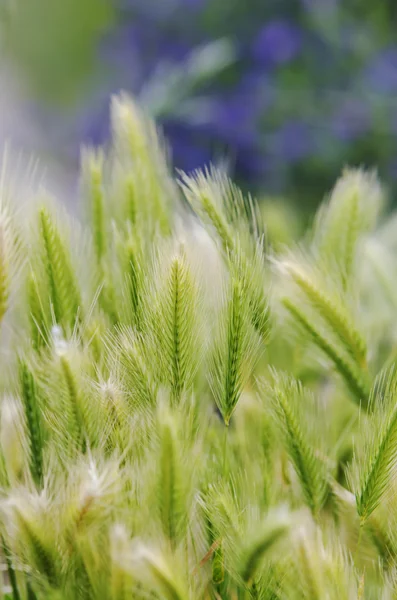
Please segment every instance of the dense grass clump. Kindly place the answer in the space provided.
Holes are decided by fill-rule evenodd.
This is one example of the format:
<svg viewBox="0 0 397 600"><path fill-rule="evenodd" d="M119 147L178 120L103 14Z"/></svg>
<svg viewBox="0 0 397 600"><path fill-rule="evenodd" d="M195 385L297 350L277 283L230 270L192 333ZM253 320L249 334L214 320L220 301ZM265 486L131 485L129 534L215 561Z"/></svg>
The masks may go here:
<svg viewBox="0 0 397 600"><path fill-rule="evenodd" d="M162 144L152 124L127 97L117 97L112 104L113 144L107 151L85 149L82 161L82 196L85 202L78 225L53 202L40 195L29 220L8 201L4 182L0 210L0 307L1 329L0 480L1 559L4 567L2 597L15 599L62 599L277 600L397 599L397 476L397 374L394 366L397 348L396 218L381 222L383 195L375 176L358 170L346 171L319 211L312 228L301 244L274 250L257 204L215 169L171 178Z"/></svg>

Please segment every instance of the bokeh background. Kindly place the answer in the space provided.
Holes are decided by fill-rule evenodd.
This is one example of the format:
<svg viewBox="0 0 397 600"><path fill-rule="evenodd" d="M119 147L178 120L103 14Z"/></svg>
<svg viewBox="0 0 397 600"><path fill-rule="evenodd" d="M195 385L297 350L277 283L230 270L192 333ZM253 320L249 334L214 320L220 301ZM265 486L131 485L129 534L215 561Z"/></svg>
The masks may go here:
<svg viewBox="0 0 397 600"><path fill-rule="evenodd" d="M310 213L345 165L375 166L393 195L397 185L397 0L192 0L1 0L0 141L9 137L13 145L38 154L64 182L73 182L78 170L80 144L104 144L109 136L109 97L121 88L134 94L163 127L171 148L175 167L188 170L213 162L222 162L241 185L261 196L286 198L303 213Z"/></svg>

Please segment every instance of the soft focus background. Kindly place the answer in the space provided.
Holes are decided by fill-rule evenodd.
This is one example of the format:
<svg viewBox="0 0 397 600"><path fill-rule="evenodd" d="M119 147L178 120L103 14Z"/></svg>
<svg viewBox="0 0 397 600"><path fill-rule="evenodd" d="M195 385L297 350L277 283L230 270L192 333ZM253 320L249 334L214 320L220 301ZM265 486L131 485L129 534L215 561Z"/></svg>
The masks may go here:
<svg viewBox="0 0 397 600"><path fill-rule="evenodd" d="M312 210L346 164L376 166L383 180L393 192L397 182L397 0L374 2L365 0L136 0L0 0L2 62L0 76L0 141L11 138L12 146L37 153L63 188L72 190L78 169L80 143L105 143L109 134L109 96L121 88L135 94L166 131L176 168L190 170L212 161L224 163L240 184L266 197L285 197L305 213Z"/></svg>

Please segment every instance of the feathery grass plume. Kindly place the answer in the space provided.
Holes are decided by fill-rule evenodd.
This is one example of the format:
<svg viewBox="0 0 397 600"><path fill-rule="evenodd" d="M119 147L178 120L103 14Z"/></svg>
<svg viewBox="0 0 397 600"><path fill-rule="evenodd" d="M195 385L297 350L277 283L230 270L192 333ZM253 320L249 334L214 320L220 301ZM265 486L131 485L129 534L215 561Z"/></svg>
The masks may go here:
<svg viewBox="0 0 397 600"><path fill-rule="evenodd" d="M7 471L7 465L4 453L3 454L1 435L1 420L0 422L0 489L8 489L10 483ZM0 415L1 417L1 412Z"/></svg>
<svg viewBox="0 0 397 600"><path fill-rule="evenodd" d="M112 512L117 513L120 506L120 493L122 486L122 474L119 468L119 460L106 461L101 457L97 459L92 455L88 455L83 459L69 465L69 470L67 474L61 471L51 482L49 512L48 520L52 518L55 523L56 540L53 548L55 555L62 560L59 588L68 597L101 597L110 586L110 555L108 549L109 538L108 534L111 521Z"/></svg>
<svg viewBox="0 0 397 600"><path fill-rule="evenodd" d="M123 179L123 188L125 200L125 216L126 220L130 222L132 226L135 225L137 220L137 191L135 188L135 182L134 178L131 174L127 173Z"/></svg>
<svg viewBox="0 0 397 600"><path fill-rule="evenodd" d="M7 252L8 252L6 233L6 225L4 221L4 216L0 214L0 324L8 307L9 289L9 269Z"/></svg>
<svg viewBox="0 0 397 600"><path fill-rule="evenodd" d="M82 170L86 185L89 203L90 221L92 225L92 231L94 248L97 262L101 264L108 250L108 243L107 220L105 212L105 205L103 176L105 157L101 150L85 149L82 153Z"/></svg>
<svg viewBox="0 0 397 600"><path fill-rule="evenodd" d="M0 546L6 562L7 573L11 589L11 596L12 600L21 600L21 596L19 592L17 577L13 563L11 554L6 542L3 536L1 538L1 546ZM0 590L3 591L1 584Z"/></svg>
<svg viewBox="0 0 397 600"><path fill-rule="evenodd" d="M229 180L225 174L212 168L204 171L198 170L191 175L181 174L181 180L180 184L189 203L194 211L200 218L205 227L209 229L215 239L219 241L225 257L229 258L236 251L244 269L248 273L264 275L264 227L258 206L251 196L244 196L241 190ZM264 287L262 281L259 288Z"/></svg>
<svg viewBox="0 0 397 600"><path fill-rule="evenodd" d="M93 380L92 385L94 392L93 396L90 395L90 400L93 404L97 402L96 395L100 397L100 403L97 404L97 411L103 411L104 415L103 422L107 424L109 431L109 437L107 444L110 452L117 448L123 449L126 432L124 425L128 417L128 407L125 396L125 392L122 388L118 379L114 374L111 374L107 380L99 379L99 381ZM107 431L102 432L104 439Z"/></svg>
<svg viewBox="0 0 397 600"><path fill-rule="evenodd" d="M377 370L394 364L396 356L395 352L397 333L395 318L395 312L397 305L397 289L395 285L396 271L396 252L393 238L390 239L391 233L397 223L395 217L391 217L383 226L378 228L365 242L363 250L364 257L360 263L360 278L362 303L365 311L366 326L371 344L374 365Z"/></svg>
<svg viewBox="0 0 397 600"><path fill-rule="evenodd" d="M233 264L240 265L240 269L242 269L246 284L246 290L249 300L249 306L251 317L251 321L254 328L260 335L262 342L266 343L268 341L270 332L270 309L268 297L269 293L268 282L270 279L265 263L266 257L263 238L254 243L253 253L250 257L249 265L245 263L244 257L239 249L232 254L230 258Z"/></svg>
<svg viewBox="0 0 397 600"><path fill-rule="evenodd" d="M365 430L365 443L363 456L356 458L352 473L353 482L357 506L357 511L363 523L367 520L370 515L374 512L387 494L393 490L393 483L397 462L397 378L393 368L387 372L383 372L376 380L370 397L371 421Z"/></svg>
<svg viewBox="0 0 397 600"><path fill-rule="evenodd" d="M38 350L44 346L47 341L48 344L48 333L50 329L50 324L48 320L49 315L49 311L46 310L40 294L39 284L37 276L33 268L28 276L27 287L28 306L30 327L30 334L32 346L35 350Z"/></svg>
<svg viewBox="0 0 397 600"><path fill-rule="evenodd" d="M310 266L309 261L303 257L299 260L292 258L283 260L280 264L280 269L287 273L303 295L305 299L322 319L330 331L330 335L333 335L344 350L358 366L364 368L366 364L367 347L365 338L355 325L353 317L349 312L347 303L342 300L340 296L327 290L327 283L317 269Z"/></svg>
<svg viewBox="0 0 397 600"><path fill-rule="evenodd" d="M264 246L264 229L258 208L251 196L245 197L239 188L232 183L223 173L212 170L197 171L192 175L182 175L181 184L187 199L204 224L215 232L215 237L219 239L227 260L233 263L239 262L246 277L252 323L261 336L263 341L267 341L269 330L269 306L265 291L266 279L265 253Z"/></svg>
<svg viewBox="0 0 397 600"><path fill-rule="evenodd" d="M99 305L113 325L118 322L118 305L114 277L114 271L113 256L114 252L113 243L108 225L109 217L109 199L105 189L104 180L105 156L102 150L85 149L82 154L82 168L89 206L89 220L92 230L92 241L95 253L97 281L100 289L99 296Z"/></svg>
<svg viewBox="0 0 397 600"><path fill-rule="evenodd" d="M75 464L68 475L68 480L64 482L62 512L62 524L66 541L73 545L74 538L80 533L86 534L91 528L95 529L100 523L103 531L104 525L110 523L113 510L121 504L120 492L123 482L123 475L120 469L120 461L117 457L107 460L102 457L97 458L94 454L88 452L86 456Z"/></svg>
<svg viewBox="0 0 397 600"><path fill-rule="evenodd" d="M367 378L363 379L363 373L344 351L344 350L337 346L324 330L316 326L308 315L296 304L288 298L283 298L282 303L292 316L298 325L323 352L330 359L352 393L354 400L361 406L365 408L368 404L369 392L369 388Z"/></svg>
<svg viewBox="0 0 397 600"><path fill-rule="evenodd" d="M324 204L318 213L313 234L313 241L307 254L296 252L277 262L281 273L292 285L282 301L299 327L328 357L332 361L352 392L356 401L363 406L367 405L370 386L370 379L367 366L368 351L365 337L356 323L355 315L361 312L357 299L357 269L353 270L359 242L367 231L374 226L376 217L381 207L381 191L374 175L358 171L347 171L337 184L328 203Z"/></svg>
<svg viewBox="0 0 397 600"><path fill-rule="evenodd" d="M133 567L133 555L131 541L129 536L124 526L120 522L112 526L109 537L110 541L111 572L110 577L110 596L112 600L127 600L132 597L132 593L134 584Z"/></svg>
<svg viewBox="0 0 397 600"><path fill-rule="evenodd" d="M382 512L378 510L370 516L366 522L365 527L365 531L369 536L374 545L379 556L380 563L385 570L392 569L397 553L396 538L394 532L394 527L390 527L390 512L388 509L383 516L378 513Z"/></svg>
<svg viewBox="0 0 397 600"><path fill-rule="evenodd" d="M188 502L190 476L187 472L187 465L184 464L180 436L176 419L170 410L160 405L158 413L159 444L158 455L158 501L159 512L162 528L165 535L174 549L183 538L186 533L188 514L187 506Z"/></svg>
<svg viewBox="0 0 397 600"><path fill-rule="evenodd" d="M50 212L45 206L41 206L38 213L40 238L42 250L42 258L47 277L48 294L56 323L72 332L76 323L82 316L82 305L79 287L71 260L69 249L63 239L56 223Z"/></svg>
<svg viewBox="0 0 397 600"><path fill-rule="evenodd" d="M380 292L381 297L389 307L395 310L397 306L397 291L394 285L395 268L394 255L388 244L384 243L379 232L377 232L366 241L364 249L364 265L362 265L363 278L365 278L364 285L367 283L369 289L366 290L368 299L372 299L371 296L375 290ZM375 314L376 317L383 317L383 312L379 315ZM370 269L368 269L368 261L370 264Z"/></svg>
<svg viewBox="0 0 397 600"><path fill-rule="evenodd" d="M138 327L141 319L140 314L141 308L140 303L142 291L142 269L140 263L139 251L131 237L127 242L125 249L126 259L127 259L126 272L127 285L129 294L130 303L132 318L135 323Z"/></svg>
<svg viewBox="0 0 397 600"><path fill-rule="evenodd" d="M30 471L34 482L40 487L43 482L43 430L40 401L34 374L29 364L24 360L20 358L19 367L19 374L21 395L25 416L30 457Z"/></svg>
<svg viewBox="0 0 397 600"><path fill-rule="evenodd" d="M84 338L86 341L85 351L95 366L100 367L104 364L105 358L105 349L106 347L104 342L108 331L109 322L105 315L99 311L94 310L97 306L97 300L99 293L98 289L92 305L89 318L85 320L84 327Z"/></svg>
<svg viewBox="0 0 397 600"><path fill-rule="evenodd" d="M205 530L207 541L207 551L199 563L199 568L204 568L207 564L211 564L211 581L218 591L225 580L225 563L224 546L222 536L221 528L215 514L217 506L213 499L213 488L209 485L207 489L202 490L199 500L200 505L204 514Z"/></svg>
<svg viewBox="0 0 397 600"><path fill-rule="evenodd" d="M212 581L214 585L221 589L222 585L225 581L225 562L224 547L222 539L214 541L209 550L213 556L212 559Z"/></svg>
<svg viewBox="0 0 397 600"><path fill-rule="evenodd" d="M314 515L317 516L326 499L328 474L326 461L320 460L321 448L313 446L306 424L300 417L303 413L302 406L306 405L309 409L313 409L313 402L308 391L303 388L300 383L292 378L273 371L271 387L267 391L273 398L277 419L284 433L285 441L290 459L297 474L306 503Z"/></svg>
<svg viewBox="0 0 397 600"><path fill-rule="evenodd" d="M357 307L351 307L350 298L329 273L324 273L316 262L316 257L309 253L295 252L275 261L280 275L281 303L287 310L300 331L330 359L352 393L354 401L365 407L368 401L370 387L367 360L368 351L365 337L356 323L356 318L353 311L358 312Z"/></svg>
<svg viewBox="0 0 397 600"><path fill-rule="evenodd" d="M189 600L192 596L181 578L179 566L172 561L172 557L169 553L165 554L151 549L142 544L136 544L135 553L135 561L136 577L142 581L147 589L157 592L166 600Z"/></svg>
<svg viewBox="0 0 397 600"><path fill-rule="evenodd" d="M240 521L245 515L244 508L239 502L233 482L226 481L223 475L223 481L219 479L217 483L207 483L199 498L205 519L208 549L201 563L211 565L211 581L214 587L214 592L225 595L231 593L233 582L238 576L240 566L232 568L240 558L239 553L242 549L246 538L248 534L241 525Z"/></svg>
<svg viewBox="0 0 397 600"><path fill-rule="evenodd" d="M95 445L101 429L103 434L103 424L98 425L98 420L101 415L99 402L96 404L92 402L92 398L88 393L88 383L84 386L84 374L87 378L92 375L90 362L87 367L87 357L77 346L74 340L65 340L62 331L58 326L54 326L51 331L52 339L51 354L45 356L40 367L40 379L43 392L46 396L45 407L45 415L48 425L59 440L58 449L66 454L62 460L67 460L77 452L85 449L87 441Z"/></svg>
<svg viewBox="0 0 397 600"><path fill-rule="evenodd" d="M245 546L241 553L239 564L239 574L242 580L248 587L252 587L252 585L259 569L266 556L272 556L276 545L287 536L291 528L292 522L290 516L286 514L277 514L270 513L267 517L260 532L256 531L254 536L250 540L245 543Z"/></svg>
<svg viewBox="0 0 397 600"><path fill-rule="evenodd" d="M150 250L147 246L147 241L142 234L138 227L133 227L129 221L124 231L117 228L114 229L115 244L118 258L121 268L121 284L122 292L120 300L121 310L121 319L127 324L132 324L137 330L141 330L145 327L143 323L144 317L144 294L146 282L148 256L150 256Z"/></svg>
<svg viewBox="0 0 397 600"><path fill-rule="evenodd" d="M113 134L114 153L121 164L128 166L133 177L134 191L139 197L138 210L143 212L149 223L158 224L163 234L168 234L171 229L172 211L171 202L175 202L178 196L177 188L169 175L164 145L153 123L136 104L131 98L124 94L112 97L111 110L111 119Z"/></svg>
<svg viewBox="0 0 397 600"><path fill-rule="evenodd" d="M4 509L8 517L7 528L13 537L15 546L22 549L24 560L28 561L33 571L32 574L33 578L37 577L44 586L44 590L57 589L60 579L60 557L54 544L55 532L55 525L47 511L48 507L45 498L32 494L24 490L19 490L18 495L11 497Z"/></svg>
<svg viewBox="0 0 397 600"><path fill-rule="evenodd" d="M231 275L228 289L225 294L224 303L219 320L219 327L215 339L213 351L209 365L209 382L215 400L224 420L226 426L229 426L230 419L235 409L243 389L249 377L259 353L259 347L257 335L250 327L249 314L245 283L236 269Z"/></svg>
<svg viewBox="0 0 397 600"><path fill-rule="evenodd" d="M199 289L190 267L183 245L164 260L158 259L158 263L155 269L154 280L159 280L159 284L154 292L153 307L153 313L149 317L148 327L155 346L158 358L158 371L156 375L162 383L169 386L174 400L179 400L182 392L190 389L199 364L202 344L200 340L201 332L199 297Z"/></svg>
<svg viewBox="0 0 397 600"><path fill-rule="evenodd" d="M250 480L255 481L263 507L269 508L279 501L282 485L277 476L276 463L279 457L278 436L271 413L263 404L262 400L252 393L246 393L238 405L234 421L233 450L232 458L233 462L232 471L238 470L245 473L246 481L244 488Z"/></svg>
<svg viewBox="0 0 397 600"><path fill-rule="evenodd" d="M110 334L106 343L108 349L109 363L112 366L116 365L127 390L128 399L135 408L143 408L152 407L156 402L158 386L152 372L151 358L148 353L148 345L144 336L136 333L131 327L120 326L115 333Z"/></svg>
<svg viewBox="0 0 397 600"><path fill-rule="evenodd" d="M363 235L374 227L377 217L383 206L383 194L375 173L368 173L360 169L347 169L337 183L329 199L318 212L314 229L313 246L321 264L330 269L338 276L343 288L346 289L352 281L353 270L356 257L357 245Z"/></svg>
<svg viewBox="0 0 397 600"><path fill-rule="evenodd" d="M26 464L26 455L24 441L24 422L22 409L16 398L10 396L2 397L1 403L0 424L0 444L7 478L10 484L15 485L22 480Z"/></svg>
<svg viewBox="0 0 397 600"><path fill-rule="evenodd" d="M236 239L236 231L239 239L243 241L244 246L247 250L252 243L252 239L259 239L263 233L262 219L256 203L249 195L245 197L240 189L223 173L213 168L202 171L198 170L191 175L181 174L180 184L189 203L194 211L201 219L206 226L210 226L220 241L224 252L233 250Z"/></svg>
<svg viewBox="0 0 397 600"><path fill-rule="evenodd" d="M18 281L22 265L25 260L24 252L25 250L18 225L18 215L11 210L4 199L0 196L0 326L6 313L11 305L13 288L15 288ZM0 183L0 193L2 184L4 183Z"/></svg>
<svg viewBox="0 0 397 600"><path fill-rule="evenodd" d="M323 596L324 588L322 566L322 559L324 555L324 548L319 531L313 530L313 526L309 521L306 526L297 531L293 546L294 556L294 562L288 566L287 574L287 578L284 584L288 593L310 600L320 600Z"/></svg>
<svg viewBox="0 0 397 600"><path fill-rule="evenodd" d="M286 580L286 592L294 598L306 598L310 600L320 600L327 596L332 600L358 598L359 578L352 565L351 560L333 533L328 531L322 531L308 522L297 533L293 546L294 561L289 570Z"/></svg>
<svg viewBox="0 0 397 600"><path fill-rule="evenodd" d="M102 281L99 296L99 304L103 312L108 319L111 325L116 325L119 321L119 313L118 308L119 306L116 288L114 279L114 273L110 265L103 262L100 269Z"/></svg>
<svg viewBox="0 0 397 600"><path fill-rule="evenodd" d="M330 591L330 597L334 600L342 599L347 600L351 598L363 599L366 592L367 574L366 572L361 573L354 565L351 557L341 543L335 536L334 532L331 532L326 541L327 543L326 554L324 562L324 571L326 586Z"/></svg>
<svg viewBox="0 0 397 600"><path fill-rule="evenodd" d="M328 527L332 527L335 522L337 525L332 533L339 536L339 541L343 543L343 548L354 557L355 563L361 567L370 568L371 564L374 560L377 560L378 554L374 548L374 543L368 522L371 521L373 516L363 527L357 512L355 495L332 478L330 478L330 482L331 493L325 509L330 509L335 520L328 523ZM383 556L379 551L379 557Z"/></svg>
<svg viewBox="0 0 397 600"><path fill-rule="evenodd" d="M128 155L123 155L117 156L117 150L116 155L111 157L110 165L109 182L107 193L109 197L108 201L111 212L112 219L122 231L126 232L130 229L139 232L141 226L154 225L147 222L148 217L147 208L142 201L142 196L139 189L139 174L137 177Z"/></svg>
<svg viewBox="0 0 397 600"><path fill-rule="evenodd" d="M193 209L204 222L212 227L221 242L224 251L230 251L234 246L234 232L232 227L229 223L228 215L225 209L225 204L223 194L222 181L217 181L214 172L204 171L198 171L192 176L182 174L182 186L185 196Z"/></svg>
<svg viewBox="0 0 397 600"><path fill-rule="evenodd" d="M60 370L63 377L67 395L67 403L66 401L67 410L70 415L70 433L75 431L75 436L76 442L81 443L81 438L83 434L84 425L83 422L83 417L80 404L80 395L78 385L68 357L62 353L59 357Z"/></svg>

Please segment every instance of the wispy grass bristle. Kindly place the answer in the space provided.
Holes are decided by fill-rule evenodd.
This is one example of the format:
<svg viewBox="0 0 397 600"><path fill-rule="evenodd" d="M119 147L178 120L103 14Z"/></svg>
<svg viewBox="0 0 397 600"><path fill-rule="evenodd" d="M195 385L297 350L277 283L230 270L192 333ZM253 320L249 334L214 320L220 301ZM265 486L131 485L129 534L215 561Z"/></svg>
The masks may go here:
<svg viewBox="0 0 397 600"><path fill-rule="evenodd" d="M147 326L157 352L158 362L157 376L160 382L168 386L172 391L175 400L179 399L182 393L190 390L199 365L202 343L200 339L201 335L200 291L191 269L182 244L176 251L172 251L169 260L161 260L156 268L155 277L159 279L158 289L154 291L153 304L153 314L147 320Z"/></svg>
<svg viewBox="0 0 397 600"><path fill-rule="evenodd" d="M43 483L43 450L44 440L42 419L40 402L35 377L30 366L25 361L21 360L19 367L21 395L25 416L28 438L30 457L30 472L35 483L40 487Z"/></svg>
<svg viewBox="0 0 397 600"><path fill-rule="evenodd" d="M215 337L213 352L209 368L209 381L214 398L224 420L225 425L229 426L230 420L239 400L244 385L251 372L259 353L258 340L254 333L250 332L250 324L246 291L243 280L238 273L233 273L227 288L219 322L219 329Z"/></svg>
<svg viewBox="0 0 397 600"><path fill-rule="evenodd" d="M397 463L397 417L396 402L397 396L396 377L393 369L390 373L383 374L375 384L371 401L376 406L372 415L372 422L367 429L367 438L365 448L365 468L360 472L357 462L355 466L359 473L360 482L356 489L357 512L364 523L379 505L387 492L391 489Z"/></svg>
<svg viewBox="0 0 397 600"><path fill-rule="evenodd" d="M61 236L55 222L46 206L41 206L38 213L40 242L42 247L42 258L47 278L48 297L50 301L50 309L53 314L56 323L64 327L69 331L73 331L75 323L81 313L81 299L78 285L71 261L69 250Z"/></svg>
<svg viewBox="0 0 397 600"><path fill-rule="evenodd" d="M298 476L300 484L308 506L314 515L318 514L324 503L326 498L328 474L326 465L321 459L321 448L314 446L307 430L307 426L301 418L300 412L305 404L309 407L313 405L308 394L296 380L274 373L273 378L274 382L269 392L274 398L276 415L285 437L285 441L290 459Z"/></svg>
<svg viewBox="0 0 397 600"><path fill-rule="evenodd" d="M108 243L107 222L105 210L103 173L104 169L104 157L103 153L86 150L83 154L82 159L82 168L85 175L88 195L89 199L93 238L96 258L99 264L100 264L107 252Z"/></svg>
<svg viewBox="0 0 397 600"><path fill-rule="evenodd" d="M159 462L158 487L158 501L160 518L164 534L174 549L184 536L186 532L188 514L187 497L189 475L184 472L184 468L181 444L178 438L178 433L173 417L162 409L159 415L159 433L160 437L158 454Z"/></svg>

